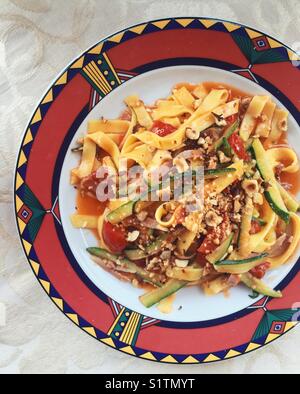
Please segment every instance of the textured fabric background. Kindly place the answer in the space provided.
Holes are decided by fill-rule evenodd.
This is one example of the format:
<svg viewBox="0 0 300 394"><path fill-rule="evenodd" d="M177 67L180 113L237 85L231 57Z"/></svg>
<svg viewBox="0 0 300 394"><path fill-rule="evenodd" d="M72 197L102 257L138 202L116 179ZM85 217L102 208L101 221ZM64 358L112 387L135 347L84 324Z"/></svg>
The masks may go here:
<svg viewBox="0 0 300 394"><path fill-rule="evenodd" d="M0 0L0 373L155 373L284 373L299 372L300 358L300 331L296 330L264 349L244 357L218 364L203 366L183 366L161 365L136 359L111 350L83 333L65 318L48 299L33 276L20 248L13 217L12 188L16 153L22 133L33 110L45 89L59 72L77 55L105 36L133 24L161 17L180 16L206 16L223 18L247 24L275 36L296 49L300 49L299 27L300 13L299 0L106 0Z"/></svg>

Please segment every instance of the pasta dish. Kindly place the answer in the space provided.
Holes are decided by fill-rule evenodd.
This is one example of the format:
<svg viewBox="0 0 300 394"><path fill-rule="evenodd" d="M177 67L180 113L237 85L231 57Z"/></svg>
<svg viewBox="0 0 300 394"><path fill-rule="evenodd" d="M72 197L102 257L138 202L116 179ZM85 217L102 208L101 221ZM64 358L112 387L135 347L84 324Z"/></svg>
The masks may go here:
<svg viewBox="0 0 300 394"><path fill-rule="evenodd" d="M98 239L98 244L86 250L96 263L119 279L131 282L133 286L145 288L145 293L139 299L146 308L163 302L184 287L197 285L208 296L219 294L239 285L244 285L256 293L279 299L283 294L269 287L263 279L266 273L288 262L296 251L300 238L299 203L296 199L299 168L297 155L287 142L288 112L277 106L270 96L252 96L227 85L215 83L202 83L198 85L184 83L176 85L168 98L158 100L148 107L138 96L126 97L126 109L118 119L108 120L103 118L89 122L87 134L81 137L73 151L80 156L79 166L71 171L71 182L78 191L77 212L70 218L74 227L93 230Z"/></svg>

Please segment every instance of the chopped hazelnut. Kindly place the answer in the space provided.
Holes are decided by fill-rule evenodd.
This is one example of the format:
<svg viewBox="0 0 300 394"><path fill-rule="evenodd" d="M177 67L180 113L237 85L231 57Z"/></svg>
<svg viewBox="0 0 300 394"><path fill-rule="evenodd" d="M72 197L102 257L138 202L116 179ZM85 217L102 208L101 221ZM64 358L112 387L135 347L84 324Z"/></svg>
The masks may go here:
<svg viewBox="0 0 300 394"><path fill-rule="evenodd" d="M222 151L219 151L218 154L220 163L223 164L231 162L231 159L226 156Z"/></svg>
<svg viewBox="0 0 300 394"><path fill-rule="evenodd" d="M198 140L200 136L200 131L193 130L192 128L187 128L186 131L186 137L189 139L194 140Z"/></svg>
<svg viewBox="0 0 300 394"><path fill-rule="evenodd" d="M175 265L180 268L186 268L188 266L189 262L189 260L185 260L175 259Z"/></svg>
<svg viewBox="0 0 300 394"><path fill-rule="evenodd" d="M214 211L210 211L206 214L205 218L206 224L211 227L216 227L223 222L223 221L222 217L218 216Z"/></svg>
<svg viewBox="0 0 300 394"><path fill-rule="evenodd" d="M134 242L139 238L140 234L140 232L136 230L132 232L129 232L127 235L127 241L130 242Z"/></svg>
<svg viewBox="0 0 300 394"><path fill-rule="evenodd" d="M257 192L258 194L259 188L259 186L257 180L247 180L247 179L242 182L242 187L245 191L248 196L250 197L254 197Z"/></svg>

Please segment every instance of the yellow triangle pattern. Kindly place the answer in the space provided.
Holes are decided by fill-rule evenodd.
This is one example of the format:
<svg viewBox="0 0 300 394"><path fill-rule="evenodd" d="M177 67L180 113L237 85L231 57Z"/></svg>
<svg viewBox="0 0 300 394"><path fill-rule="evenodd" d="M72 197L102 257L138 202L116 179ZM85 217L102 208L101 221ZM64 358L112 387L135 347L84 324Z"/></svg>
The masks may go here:
<svg viewBox="0 0 300 394"><path fill-rule="evenodd" d="M286 322L286 324L284 332L287 332L293 328L299 323L297 322Z"/></svg>
<svg viewBox="0 0 300 394"><path fill-rule="evenodd" d="M289 57L289 59L293 62L300 61L300 56L299 56L294 52L290 50L287 50Z"/></svg>
<svg viewBox="0 0 300 394"><path fill-rule="evenodd" d="M36 262L32 260L30 260L30 263L32 268L37 276L38 276L40 268L40 265Z"/></svg>
<svg viewBox="0 0 300 394"><path fill-rule="evenodd" d="M151 352L148 352L140 356L141 358L154 361L158 361L157 360Z"/></svg>
<svg viewBox="0 0 300 394"><path fill-rule="evenodd" d="M172 363L178 363L178 361L172 356L170 355L166 357L161 360L161 362Z"/></svg>
<svg viewBox="0 0 300 394"><path fill-rule="evenodd" d="M204 363L219 361L221 360L220 358L212 354L210 354L204 361Z"/></svg>
<svg viewBox="0 0 300 394"><path fill-rule="evenodd" d="M282 47L282 44L275 40L269 37L268 36L268 41L272 49L273 48L278 48Z"/></svg>
<svg viewBox="0 0 300 394"><path fill-rule="evenodd" d="M16 190L17 190L22 186L24 182L22 178L19 173L17 173L16 182Z"/></svg>
<svg viewBox="0 0 300 394"><path fill-rule="evenodd" d="M22 235L26 227L26 223L24 223L19 217L18 219L18 224L21 235Z"/></svg>
<svg viewBox="0 0 300 394"><path fill-rule="evenodd" d="M236 30L240 29L240 26L232 23L227 22L223 22L223 24L229 32L232 32Z"/></svg>
<svg viewBox="0 0 300 394"><path fill-rule="evenodd" d="M79 322L78 315L76 314L66 314L66 316L72 320L75 324L79 326Z"/></svg>
<svg viewBox="0 0 300 394"><path fill-rule="evenodd" d="M25 250L27 255L29 255L30 251L31 251L32 245L28 242L26 240L22 239Z"/></svg>
<svg viewBox="0 0 300 394"><path fill-rule="evenodd" d="M36 123L41 121L42 119L42 115L40 110L39 108L36 112L32 121L31 124L32 125Z"/></svg>
<svg viewBox="0 0 300 394"><path fill-rule="evenodd" d="M19 212L23 205L23 203L21 199L16 195L16 208L17 212Z"/></svg>
<svg viewBox="0 0 300 394"><path fill-rule="evenodd" d="M111 339L113 338L107 337L109 338L101 339L101 343L102 342L110 346L111 347L116 348L116 346L113 340Z"/></svg>
<svg viewBox="0 0 300 394"><path fill-rule="evenodd" d="M261 347L261 346L262 345L251 342L247 348L245 352L246 353L250 352L257 349Z"/></svg>
<svg viewBox="0 0 300 394"><path fill-rule="evenodd" d="M96 332L94 328L92 327L83 327L83 330L87 332L89 334L96 338L97 338Z"/></svg>
<svg viewBox="0 0 300 394"><path fill-rule="evenodd" d="M18 168L22 167L27 161L27 159L25 155L23 150L21 150L20 156L18 164Z"/></svg>
<svg viewBox="0 0 300 394"><path fill-rule="evenodd" d="M56 83L55 85L57 86L66 84L67 82L68 76L68 72L65 72L59 79Z"/></svg>
<svg viewBox="0 0 300 394"><path fill-rule="evenodd" d="M238 352L234 350L230 350L225 357L225 359L229 359L237 356L239 356L243 353Z"/></svg>
<svg viewBox="0 0 300 394"><path fill-rule="evenodd" d="M120 33L116 35L109 39L109 41L115 42L116 43L120 43L125 33L126 32L121 32L123 33Z"/></svg>
<svg viewBox="0 0 300 394"><path fill-rule="evenodd" d="M123 348L120 348L120 350L128 354L132 355L136 355L136 354L132 348L131 346L127 346Z"/></svg>
<svg viewBox="0 0 300 394"><path fill-rule="evenodd" d="M191 24L194 20L195 19L176 19L176 22L180 24L182 27L186 27Z"/></svg>
<svg viewBox="0 0 300 394"><path fill-rule="evenodd" d="M44 280L40 280L40 282L43 287L48 294L50 294L50 286L51 288L50 282Z"/></svg>
<svg viewBox="0 0 300 394"><path fill-rule="evenodd" d="M82 56L81 58L74 63L71 67L71 69L81 69L83 68L85 56Z"/></svg>
<svg viewBox="0 0 300 394"><path fill-rule="evenodd" d="M33 141L33 139L32 134L30 129L29 128L25 137L24 144L23 144L24 146Z"/></svg>
<svg viewBox="0 0 300 394"><path fill-rule="evenodd" d="M191 356L188 357L181 363L185 364L189 364L198 363L198 360Z"/></svg>
<svg viewBox="0 0 300 394"><path fill-rule="evenodd" d="M50 89L43 101L42 104L46 104L52 102L54 97L53 96L53 91L54 90Z"/></svg>
<svg viewBox="0 0 300 394"><path fill-rule="evenodd" d="M152 24L162 30L169 24L171 20L161 20L163 21L153 22Z"/></svg>
<svg viewBox="0 0 300 394"><path fill-rule="evenodd" d="M63 300L59 298L52 297L53 302L63 311L64 307Z"/></svg>
<svg viewBox="0 0 300 394"><path fill-rule="evenodd" d="M273 341L279 337L280 337L280 334L269 334L265 342L265 344L267 344Z"/></svg>
<svg viewBox="0 0 300 394"><path fill-rule="evenodd" d="M262 36L262 34L256 31L249 29L245 29L251 39L257 38Z"/></svg>
<svg viewBox="0 0 300 394"><path fill-rule="evenodd" d="M94 54L98 55L102 52L103 46L104 44L102 43L98 45L89 51L89 54Z"/></svg>
<svg viewBox="0 0 300 394"><path fill-rule="evenodd" d="M207 28L209 28L216 24L217 22L212 20L200 19L200 22Z"/></svg>
<svg viewBox="0 0 300 394"><path fill-rule="evenodd" d="M142 24L144 25L140 25L135 27L131 29L130 30L130 31L140 35L141 34L142 34L147 26L147 24Z"/></svg>

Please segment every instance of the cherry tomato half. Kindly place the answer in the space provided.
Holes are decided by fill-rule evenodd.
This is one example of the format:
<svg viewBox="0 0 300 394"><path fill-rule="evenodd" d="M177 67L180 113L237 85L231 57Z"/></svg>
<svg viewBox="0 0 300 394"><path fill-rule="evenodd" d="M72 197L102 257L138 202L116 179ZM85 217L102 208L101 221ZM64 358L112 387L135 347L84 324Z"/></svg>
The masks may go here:
<svg viewBox="0 0 300 394"><path fill-rule="evenodd" d="M155 121L151 130L154 133L161 137L167 136L168 135L176 131L176 128L169 124L159 121Z"/></svg>
<svg viewBox="0 0 300 394"><path fill-rule="evenodd" d="M126 238L126 234L123 228L118 226L115 226L108 222L104 222L102 235L105 243L112 253L120 253L126 248L127 244Z"/></svg>
<svg viewBox="0 0 300 394"><path fill-rule="evenodd" d="M240 159L247 161L251 160L250 159L250 156L247 151L246 152L245 146L243 141L237 133L233 133L229 138L228 141L231 147Z"/></svg>
<svg viewBox="0 0 300 394"><path fill-rule="evenodd" d="M263 263L250 271L250 272L254 277L258 279L262 279L265 275L268 269L270 268L271 264L269 263Z"/></svg>

